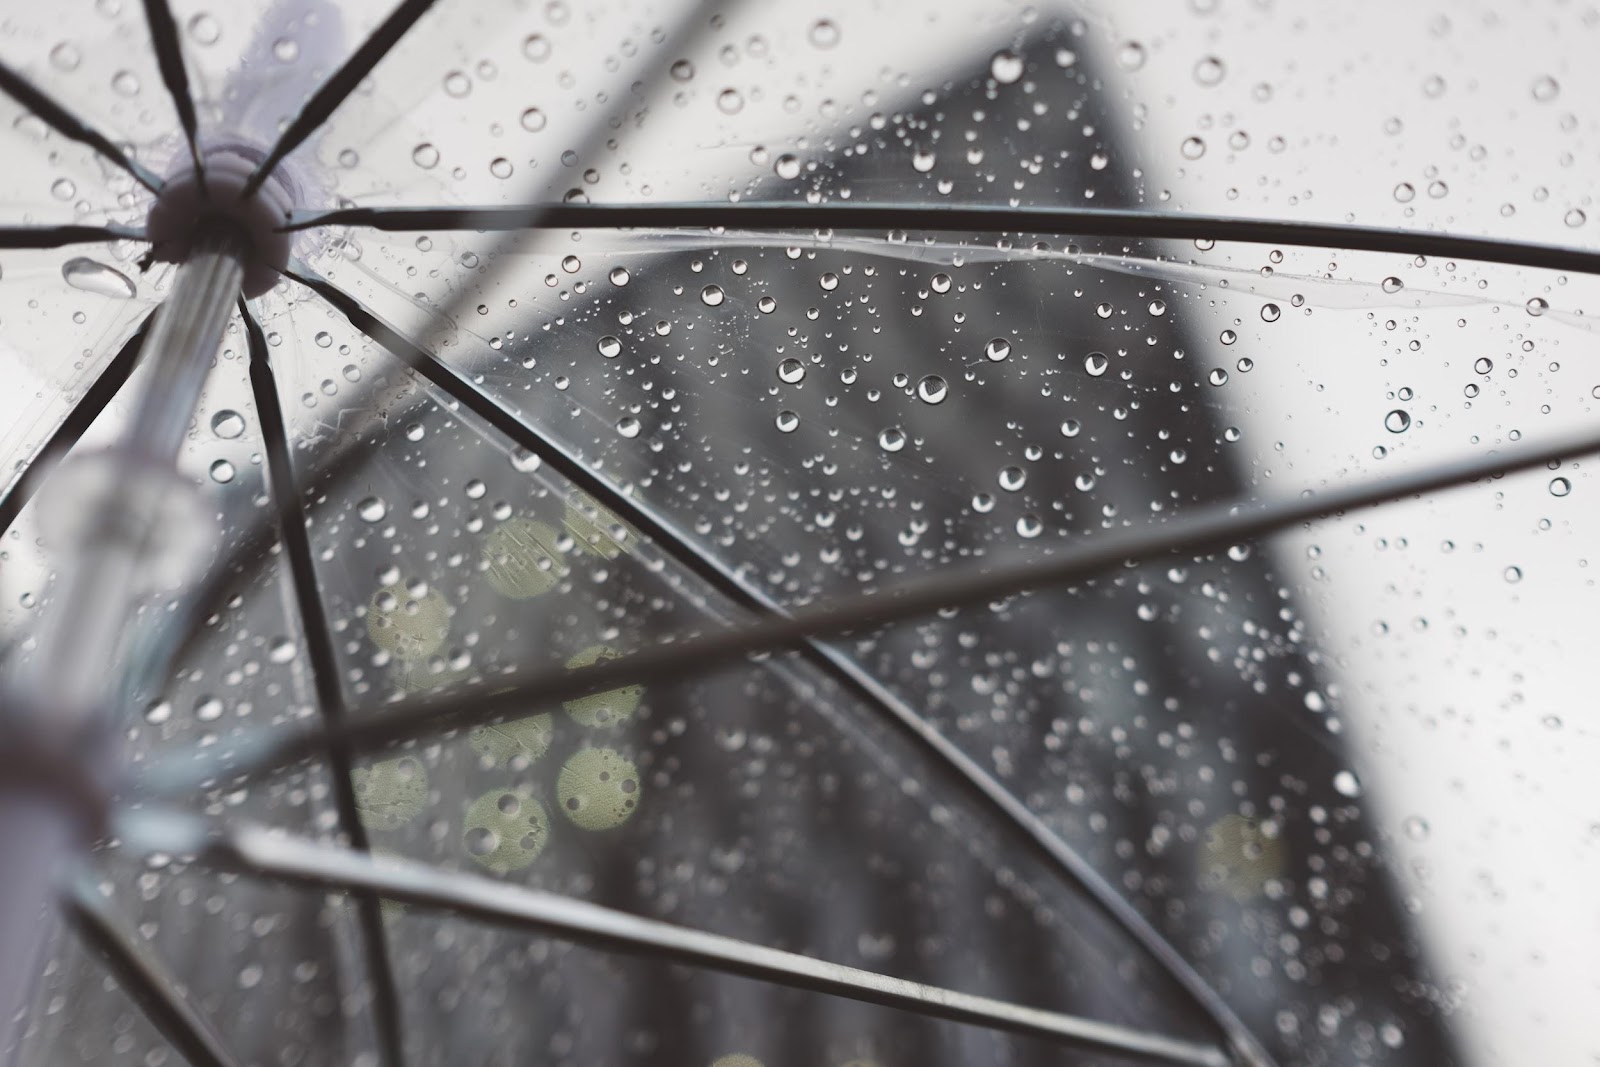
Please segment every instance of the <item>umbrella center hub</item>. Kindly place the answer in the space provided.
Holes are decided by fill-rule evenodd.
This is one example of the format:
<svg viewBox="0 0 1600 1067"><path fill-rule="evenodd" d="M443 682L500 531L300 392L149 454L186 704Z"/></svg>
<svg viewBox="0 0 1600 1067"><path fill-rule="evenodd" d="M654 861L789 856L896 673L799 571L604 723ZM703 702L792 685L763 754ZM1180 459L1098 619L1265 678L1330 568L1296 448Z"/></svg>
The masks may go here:
<svg viewBox="0 0 1600 1067"><path fill-rule="evenodd" d="M182 262L188 257L200 234L222 228L232 229L246 238L252 250L246 260L242 289L246 297L257 297L270 290L289 261L292 234L279 231L294 203L292 192L278 170L253 191L246 193L247 184L261 154L244 148L225 148L208 151L203 158L203 182L191 166L180 170L167 179L147 217L146 228L155 261Z"/></svg>

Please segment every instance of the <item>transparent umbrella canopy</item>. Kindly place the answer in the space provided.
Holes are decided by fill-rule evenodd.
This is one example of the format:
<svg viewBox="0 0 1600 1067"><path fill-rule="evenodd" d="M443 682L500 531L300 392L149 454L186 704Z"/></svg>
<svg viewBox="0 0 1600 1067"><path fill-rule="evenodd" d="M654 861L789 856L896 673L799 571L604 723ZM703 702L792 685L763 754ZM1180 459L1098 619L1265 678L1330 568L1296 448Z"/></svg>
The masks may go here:
<svg viewBox="0 0 1600 1067"><path fill-rule="evenodd" d="M0 211L1 459L0 619L7 647L0 701L0 1054L22 1064L832 1063L1484 1064L1591 1058L1600 845L1585 708L1595 382L1585 363L1597 267L1588 169L1600 132L1591 11L1132 4L799 9L748 4L94 2L6 11L0 30L6 169Z"/></svg>

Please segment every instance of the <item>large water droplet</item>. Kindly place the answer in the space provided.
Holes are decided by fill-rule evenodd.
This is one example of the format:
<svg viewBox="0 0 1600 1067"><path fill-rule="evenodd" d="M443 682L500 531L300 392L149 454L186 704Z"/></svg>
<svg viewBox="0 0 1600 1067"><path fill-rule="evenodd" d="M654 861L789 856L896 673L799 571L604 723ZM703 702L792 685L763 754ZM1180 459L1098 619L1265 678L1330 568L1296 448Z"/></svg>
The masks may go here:
<svg viewBox="0 0 1600 1067"><path fill-rule="evenodd" d="M616 424L616 429L619 435L627 439L637 438L642 430L642 423L635 417L630 415L621 417Z"/></svg>
<svg viewBox="0 0 1600 1067"><path fill-rule="evenodd" d="M133 281L115 269L90 258L81 256L69 259L61 268L63 279L74 288L112 298L129 299L135 295L136 287Z"/></svg>
<svg viewBox="0 0 1600 1067"><path fill-rule="evenodd" d="M721 305L725 298L725 293L719 286L712 284L704 287L700 295L702 301L706 306L713 307Z"/></svg>
<svg viewBox="0 0 1600 1067"><path fill-rule="evenodd" d="M806 374L806 369L804 365L799 359L791 357L780 362L777 369L777 376L785 383L794 384L803 380Z"/></svg>
<svg viewBox="0 0 1600 1067"><path fill-rule="evenodd" d="M1342 770L1335 774L1333 781L1334 788L1340 795L1350 798L1358 797L1361 793L1361 785L1358 778L1352 771Z"/></svg>
<svg viewBox="0 0 1600 1067"><path fill-rule="evenodd" d="M948 393L947 381L938 375L927 375L920 380L917 386L917 396L924 402L930 404L940 404L945 400Z"/></svg>
<svg viewBox="0 0 1600 1067"><path fill-rule="evenodd" d="M984 355L991 361L1005 361L1011 353L1012 347L1008 341L1002 338L994 338L987 343L984 349Z"/></svg>
<svg viewBox="0 0 1600 1067"><path fill-rule="evenodd" d="M246 425L244 418L238 412L231 409L223 409L214 414L210 424L213 431L218 437L225 439L235 439L242 435Z"/></svg>
<svg viewBox="0 0 1600 1067"><path fill-rule="evenodd" d="M615 358L620 354L622 347L620 340L616 337L611 335L605 335L597 343L597 350L605 358Z"/></svg>
<svg viewBox="0 0 1600 1067"><path fill-rule="evenodd" d="M1411 418L1407 412L1401 409L1395 409L1388 413L1384 420L1384 426L1389 432L1398 434L1406 431L1411 424Z"/></svg>
<svg viewBox="0 0 1600 1067"><path fill-rule="evenodd" d="M382 521L387 516L387 504L380 498L373 496L362 499L357 505L357 513L362 520L369 523L376 523Z"/></svg>
<svg viewBox="0 0 1600 1067"><path fill-rule="evenodd" d="M1084 359L1084 369L1090 376L1097 377L1104 375L1109 367L1108 357L1102 352L1091 352Z"/></svg>
<svg viewBox="0 0 1600 1067"><path fill-rule="evenodd" d="M900 427L891 427L882 430L878 436L878 444L883 451L890 453L895 453L903 449L906 443L906 435Z"/></svg>
<svg viewBox="0 0 1600 1067"><path fill-rule="evenodd" d="M1022 57L1012 50L1003 50L994 54L991 60L991 74L995 81L1001 84L1012 84L1019 80L1023 74L1024 64Z"/></svg>
<svg viewBox="0 0 1600 1067"><path fill-rule="evenodd" d="M1571 491L1571 483L1567 478L1558 476L1550 481L1548 488L1551 495L1557 497L1565 497L1569 495Z"/></svg>
<svg viewBox="0 0 1600 1067"><path fill-rule="evenodd" d="M412 154L413 163L424 169L430 169L436 166L440 160L440 154L437 148L430 143L421 143L414 148Z"/></svg>
<svg viewBox="0 0 1600 1067"><path fill-rule="evenodd" d="M800 422L799 416L795 412L788 410L783 410L778 413L775 420L775 425L780 432L791 433L797 428Z"/></svg>

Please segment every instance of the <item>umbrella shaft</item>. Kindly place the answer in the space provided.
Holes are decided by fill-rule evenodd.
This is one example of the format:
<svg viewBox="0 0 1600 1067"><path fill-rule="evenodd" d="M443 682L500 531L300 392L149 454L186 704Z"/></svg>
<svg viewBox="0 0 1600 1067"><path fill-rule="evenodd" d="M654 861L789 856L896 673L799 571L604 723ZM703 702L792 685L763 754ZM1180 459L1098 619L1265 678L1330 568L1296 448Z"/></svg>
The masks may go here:
<svg viewBox="0 0 1600 1067"><path fill-rule="evenodd" d="M199 237L190 256L179 268L171 293L160 309L145 345L151 373L135 412L126 445L151 458L170 463L176 455L189 426L202 389L240 295L246 249L244 237L229 230L219 230Z"/></svg>

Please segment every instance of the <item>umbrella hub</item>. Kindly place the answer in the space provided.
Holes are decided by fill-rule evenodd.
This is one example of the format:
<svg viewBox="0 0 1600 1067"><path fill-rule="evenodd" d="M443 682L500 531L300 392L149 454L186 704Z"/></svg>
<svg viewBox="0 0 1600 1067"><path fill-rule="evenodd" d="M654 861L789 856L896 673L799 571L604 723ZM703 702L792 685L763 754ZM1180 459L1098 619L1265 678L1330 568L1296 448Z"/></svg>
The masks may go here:
<svg viewBox="0 0 1600 1067"><path fill-rule="evenodd" d="M191 166L180 170L167 179L148 215L146 225L154 260L177 263L187 260L202 234L230 229L242 235L250 245L242 287L245 297L261 296L275 284L290 257L292 234L279 231L294 203L292 190L280 167L255 190L246 194L247 182L263 153L239 146L209 150L203 158L203 182Z"/></svg>

